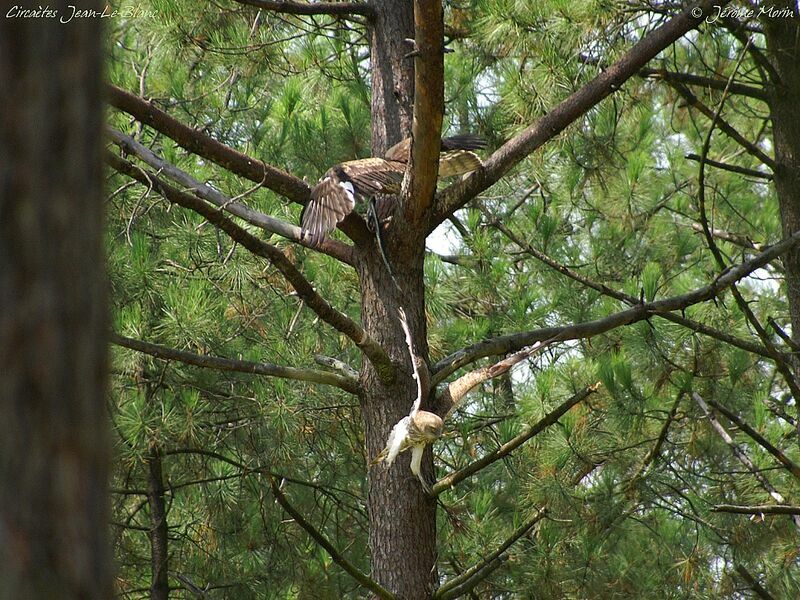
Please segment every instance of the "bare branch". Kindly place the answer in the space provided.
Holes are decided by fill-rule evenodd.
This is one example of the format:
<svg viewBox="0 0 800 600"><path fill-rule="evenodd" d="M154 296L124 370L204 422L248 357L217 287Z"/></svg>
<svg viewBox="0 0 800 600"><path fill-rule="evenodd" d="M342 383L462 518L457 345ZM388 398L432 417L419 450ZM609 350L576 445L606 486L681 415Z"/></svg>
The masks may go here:
<svg viewBox="0 0 800 600"><path fill-rule="evenodd" d="M315 354L313 357L315 362L320 365L330 368L339 372L344 376L357 381L359 376L358 372L345 362L337 359L319 354Z"/></svg>
<svg viewBox="0 0 800 600"><path fill-rule="evenodd" d="M692 392L692 398L696 402L708 419L712 427L729 447L734 455L747 469L759 483L764 490L778 503L784 503L784 498L769 481L765 476L755 465L746 454L743 449L739 446L716 418L702 397L696 392ZM794 516L793 520L796 526L800 528L800 517Z"/></svg>
<svg viewBox="0 0 800 600"><path fill-rule="evenodd" d="M755 63L771 82L777 83L781 81L780 75L772 64L769 59L755 44L749 43L752 39L751 33L763 33L763 31L754 31L750 25L735 18L722 15L719 21L734 37L738 39L743 46L748 46L748 52Z"/></svg>
<svg viewBox="0 0 800 600"><path fill-rule="evenodd" d="M726 5L728 1L704 0L686 8L679 14L648 34L632 47L623 57L554 108L543 117L499 148L485 163L484 168L445 189L439 194L435 211L430 226L430 232L449 215L495 183L512 168L531 153L561 132L581 116L605 98L619 89L625 81L636 74L652 58L703 21L704 16L712 13L714 5ZM692 15L696 8L700 9L696 17Z"/></svg>
<svg viewBox="0 0 800 600"><path fill-rule="evenodd" d="M380 598L388 600L394 600L396 596L382 587L378 583L361 572L340 554L327 539L290 504L273 477L269 476L269 480L272 492L277 501L299 526L304 529L313 540L327 551L331 558L335 562L361 585L375 594Z"/></svg>
<svg viewBox="0 0 800 600"><path fill-rule="evenodd" d="M109 100L112 105L166 135L187 150L206 158L232 172L256 183L262 183L268 188L304 206L310 195L310 186L302 180L239 152L182 123L156 107L153 103L145 100L115 86L109 86L108 91Z"/></svg>
<svg viewBox="0 0 800 600"><path fill-rule="evenodd" d="M703 103L687 88L681 84L668 82L685 100L689 106L695 108L705 116L715 122L717 127L741 146L747 152L769 167L774 172L777 167L776 162L759 148L759 147L748 140L726 121L718 116L715 116L715 112Z"/></svg>
<svg viewBox="0 0 800 600"><path fill-rule="evenodd" d="M194 595L194 596L203 600L208 600L210 597L207 592L192 582L190 578L180 573L175 573L175 578L179 580L182 584L183 589L187 590Z"/></svg>
<svg viewBox="0 0 800 600"><path fill-rule="evenodd" d="M709 231L714 238L722 240L743 248L761 251L765 248L764 244L754 242L747 236L715 228L709 228ZM698 222L692 222L690 225L693 230L699 233L704 233L703 224Z"/></svg>
<svg viewBox="0 0 800 600"><path fill-rule="evenodd" d="M747 176L769 180L771 181L774 177L772 173L757 170L716 161L706 158L705 162L709 165L726 171L733 172ZM697 161L702 160L700 156L693 153L688 153L685 158L689 160Z"/></svg>
<svg viewBox="0 0 800 600"><path fill-rule="evenodd" d="M475 265L477 261L469 255L445 255L436 253L432 251L426 251L427 256L435 256L443 262L458 266L471 267Z"/></svg>
<svg viewBox="0 0 800 600"><path fill-rule="evenodd" d="M287 14L306 15L334 15L346 17L350 15L358 15L371 18L374 12L369 4L357 2L307 2L288 0L235 0L236 2L269 11Z"/></svg>
<svg viewBox="0 0 800 600"><path fill-rule="evenodd" d="M739 574L756 594L763 600L775 600L773 596L749 573L743 565L737 565L736 570Z"/></svg>
<svg viewBox="0 0 800 600"><path fill-rule="evenodd" d="M800 467L785 455L781 450L774 446L765 438L751 427L743 420L731 410L710 398L707 403L723 414L741 430L774 457L796 478L800 479Z"/></svg>
<svg viewBox="0 0 800 600"><path fill-rule="evenodd" d="M642 479L648 472L651 466L658 457L662 447L667 438L668 431L674 420L679 406L683 398L683 393L679 393L669 412L660 431L655 444L647 454L638 469L636 475L632 478L630 488L635 488L634 483Z"/></svg>
<svg viewBox="0 0 800 600"><path fill-rule="evenodd" d="M458 369L483 357L508 353L544 340L560 341L587 338L604 333L620 326L627 325L658 315L664 316L673 311L682 310L690 306L715 298L723 291L794 247L800 243L800 230L780 242L771 246L751 259L725 271L709 284L686 294L670 297L657 301L641 303L630 308L597 320L566 326L545 328L488 339L461 350L439 361L433 368L432 383L436 384Z"/></svg>
<svg viewBox="0 0 800 600"><path fill-rule="evenodd" d="M404 180L403 193L406 219L413 224L420 224L433 201L437 179L444 105L444 73L443 60L444 52L443 7L440 1L414 0L415 40L414 54L415 58L414 102L410 167Z"/></svg>
<svg viewBox="0 0 800 600"><path fill-rule="evenodd" d="M219 165L233 173L260 184L298 204L305 205L310 196L311 187L304 181L292 175L239 152L182 123L158 108L152 103L114 86L109 86L109 102L115 107L129 114L141 122L150 126L173 140L182 147ZM351 213L338 227L355 242L366 242L373 239L363 219L355 213Z"/></svg>
<svg viewBox="0 0 800 600"><path fill-rule="evenodd" d="M743 84L732 82L729 87L726 80L709 77L705 77L687 73L670 72L665 69L644 68L639 71L639 75L645 78L674 82L722 91L728 88L730 92L738 95L742 95L761 100L766 102L768 98L766 91L760 88Z"/></svg>
<svg viewBox="0 0 800 600"><path fill-rule="evenodd" d="M507 455L548 427L557 422L559 418L568 412L572 407L586 399L590 395L596 392L600 385L598 382L581 390L533 425L523 428L522 432L492 452L466 466L462 469L440 479L432 488L432 495L438 495L453 487L465 479L491 464Z"/></svg>
<svg viewBox="0 0 800 600"><path fill-rule="evenodd" d="M617 299L631 306L639 305L639 299L592 280L559 263L530 244L522 240L500 221L494 219L491 224L504 234L524 251L557 271L579 283L597 291L604 295ZM683 326L694 331L767 358L774 358L768 349L758 344L738 338L730 334L708 326L675 313L663 313L656 316ZM751 248L761 251L767 248L768 246L751 242ZM702 229L702 225L696 225Z"/></svg>
<svg viewBox="0 0 800 600"><path fill-rule="evenodd" d="M435 600L449 600L462 596L486 578L508 559L508 551L511 546L534 527L547 513L546 507L537 511L535 515L515 530L497 549L475 565L466 570L458 576L445 582L434 595Z"/></svg>
<svg viewBox="0 0 800 600"><path fill-rule="evenodd" d="M800 344L790 337L788 333L776 322L774 318L768 317L767 321L772 328L775 332L784 342L788 346L795 352L800 351Z"/></svg>
<svg viewBox="0 0 800 600"><path fill-rule="evenodd" d="M243 477L254 474L261 474L313 489L334 499L339 503L344 503L334 492L348 496L357 501L358 505L351 503L347 505L363 515L363 498L351 491L338 487L323 485L319 483L276 472L265 466L245 464L218 452L202 448L185 447L187 448L175 448L165 451L164 455L197 455L215 459L228 464L237 468L239 472L226 478ZM192 484L186 483L171 485L169 489L173 490Z"/></svg>
<svg viewBox="0 0 800 600"><path fill-rule="evenodd" d="M244 220L249 223L307 247L312 247L309 243L301 238L300 228L250 208L227 197L207 184L199 182L190 175L162 158L130 136L111 128L107 128L108 133L114 143L126 152L134 155L150 166L186 188L199 197ZM349 246L331 238L326 239L312 248L351 265L354 265L353 249Z"/></svg>
<svg viewBox="0 0 800 600"><path fill-rule="evenodd" d="M796 515L800 515L800 506L780 505L761 505L749 506L737 505L721 504L715 506L710 510L713 512L721 512L739 514L750 514L754 515L767 514Z"/></svg>
<svg viewBox="0 0 800 600"><path fill-rule="evenodd" d="M223 231L252 253L267 259L289 282L306 305L324 321L348 337L360 348L375 367L380 377L389 382L396 376L395 367L390 358L382 347L366 333L362 327L343 313L334 308L321 296L316 292L311 284L278 248L254 236L232 221L221 212L198 198L180 191L167 184L152 174L148 174L129 162L110 153L106 153L106 159L116 170L151 183L156 190L170 201L201 214L211 223Z"/></svg>
<svg viewBox="0 0 800 600"><path fill-rule="evenodd" d="M334 386L354 394L358 394L359 388L356 379L322 371L281 366L271 363L255 362L197 354L131 338L112 333L110 337L111 342L119 346L147 354L156 358L175 361L204 368L210 368L223 371L231 371L317 383Z"/></svg>

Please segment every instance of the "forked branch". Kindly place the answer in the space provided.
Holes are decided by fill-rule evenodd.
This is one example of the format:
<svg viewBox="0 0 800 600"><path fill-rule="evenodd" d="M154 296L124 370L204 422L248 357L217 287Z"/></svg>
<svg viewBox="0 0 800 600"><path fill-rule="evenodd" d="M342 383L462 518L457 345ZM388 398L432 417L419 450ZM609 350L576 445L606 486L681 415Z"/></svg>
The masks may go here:
<svg viewBox="0 0 800 600"><path fill-rule="evenodd" d="M395 366L386 352L376 341L372 339L360 325L335 308L316 292L311 284L285 255L280 249L256 237L235 223L216 208L193 195L180 191L165 182L152 173L147 173L132 163L110 153L106 153L106 160L115 169L151 186L169 201L194 211L206 218L208 221L255 255L265 258L284 276L307 306L325 322L352 340L372 363L381 378L386 381L391 381L395 376Z"/></svg>
<svg viewBox="0 0 800 600"><path fill-rule="evenodd" d="M331 559L335 562L361 585L375 594L380 598L388 600L394 600L395 596L359 570L339 553L321 532L320 532L298 511L291 505L274 478L270 476L269 480L271 489L276 500L298 525L307 532L309 536L329 554Z"/></svg>
<svg viewBox="0 0 800 600"><path fill-rule="evenodd" d="M295 242L310 247L309 243L301 238L300 227L285 222L255 210L230 198L208 185L197 180L187 173L161 157L132 137L112 128L107 128L108 134L113 142L127 153L132 154L150 166L179 184L199 197L238 217L251 224ZM331 238L327 238L314 248L347 264L354 265L353 249L349 246Z"/></svg>
<svg viewBox="0 0 800 600"><path fill-rule="evenodd" d="M724 442L731 450L736 459L748 470L761 486L777 503L781 504L785 501L783 497L760 470L756 466L739 445L735 442L731 436L718 420L708 406L704 399L696 392L692 392L691 397L698 405L706 416L712 427ZM796 527L800 528L800 517L795 515L792 518Z"/></svg>
<svg viewBox="0 0 800 600"><path fill-rule="evenodd" d="M134 339L117 334L112 332L110 339L113 344L132 350L138 351L160 359L174 361L204 368L210 368L222 371L230 371L296 380L335 386L354 394L358 393L358 383L356 379L337 374L311 369L288 367L266 362L256 362L203 355L171 348L161 345Z"/></svg>
<svg viewBox="0 0 800 600"><path fill-rule="evenodd" d="M501 336L482 341L456 352L436 363L432 369L432 381L434 385L443 380L458 369L483 357L504 354L515 351L540 341L558 341L587 338L604 333L618 327L635 323L654 316L683 310L693 305L713 299L734 284L800 244L800 230L748 260L726 270L710 283L691 292L651 302L644 302L630 308L596 320L565 326L543 328L525 332Z"/></svg>
<svg viewBox="0 0 800 600"><path fill-rule="evenodd" d="M264 186L302 205L308 200L311 188L306 182L286 172L250 157L182 123L150 102L113 85L108 87L108 97L112 106L129 114L139 121L162 133L187 150L207 159L238 175L257 183L263 182Z"/></svg>
<svg viewBox="0 0 800 600"><path fill-rule="evenodd" d="M442 585L434 596L435 600L450 600L464 595L485 579L508 559L508 551L512 545L531 530L547 513L547 509L543 508L537 511L535 515L515 530L497 549L471 568L467 569L457 577L450 579Z"/></svg>
<svg viewBox="0 0 800 600"><path fill-rule="evenodd" d="M557 407L534 424L523 428L522 432L492 452L477 460L458 471L454 472L438 481L432 488L432 494L437 495L447 490L491 464L507 455L551 425L555 423L574 406L586 399L591 394L596 392L600 385L599 382L585 388Z"/></svg>
<svg viewBox="0 0 800 600"><path fill-rule="evenodd" d="M556 106L535 123L507 142L486 161L484 168L445 189L438 197L437 204L429 230L433 230L449 215L495 183L513 167L538 148L564 130L578 118L622 86L624 82L636 74L654 57L685 34L702 23L705 16L711 14L715 6L725 6L728 2L724 0L704 0L687 7L679 14L645 36L617 61L580 89Z"/></svg>

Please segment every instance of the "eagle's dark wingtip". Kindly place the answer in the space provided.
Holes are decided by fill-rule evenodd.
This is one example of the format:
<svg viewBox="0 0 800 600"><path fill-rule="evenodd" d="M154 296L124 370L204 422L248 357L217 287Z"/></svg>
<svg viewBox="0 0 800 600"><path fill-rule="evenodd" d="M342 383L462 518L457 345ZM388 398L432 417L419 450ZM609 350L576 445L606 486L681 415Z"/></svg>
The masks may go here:
<svg viewBox="0 0 800 600"><path fill-rule="evenodd" d="M487 146L487 141L483 138L474 134L464 134L460 135L450 136L442 139L442 150L471 150L482 149Z"/></svg>
<svg viewBox="0 0 800 600"><path fill-rule="evenodd" d="M319 246L325 239L325 235L319 230L315 231L302 227L300 235L300 241L310 247L315 248Z"/></svg>

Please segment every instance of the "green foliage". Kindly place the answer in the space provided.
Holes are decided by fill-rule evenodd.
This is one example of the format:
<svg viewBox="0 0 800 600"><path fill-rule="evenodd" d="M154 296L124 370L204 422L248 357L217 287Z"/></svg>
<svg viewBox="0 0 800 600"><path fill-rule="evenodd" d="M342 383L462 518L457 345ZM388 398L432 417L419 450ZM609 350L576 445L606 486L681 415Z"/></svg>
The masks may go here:
<svg viewBox="0 0 800 600"><path fill-rule="evenodd" d="M447 423L445 437L434 446L439 477L464 467L518 435L587 385L602 383L597 391L519 449L443 494L439 522L439 578L455 577L504 542L515 528L546 506L549 515L512 546L507 562L474 590L481 598L739 598L751 593L734 568L745 566L776 597L800 596L796 532L788 517L755 518L712 512L716 504L766 504L772 500L711 427L691 397L691 391L725 405L800 463L794 431L778 415L795 410L773 361L720 339L727 335L763 346L729 292L675 314L716 330L711 336L657 316L582 339L558 342L515 367L510 374L480 385ZM363 434L358 399L332 387L202 368L115 347L110 402L118 460L112 488L120 590L135 598L149 587L149 513L145 497L148 460L157 449L164 471L170 533L170 584L182 573L220 598L359 598L363 591L273 502L266 477L277 476L292 504L362 571L369 573ZM424 267L431 364L481 340L519 332L598 320L638 304L688 293L712 282L720 271L699 232L698 165L684 156L702 148L709 122L687 110L664 83L633 79L454 216L459 227L445 226L459 260L430 253ZM279 16L233 3L198 7L183 0L149 1L159 19L126 19L110 23L108 76L115 85L141 92L178 119L243 152L311 181L335 162L371 154L368 37L361 22L329 17ZM202 219L115 173L109 179L108 248L113 329L119 334L202 355L309 368L316 352L360 367L361 356L351 343L324 327L268 262L253 256ZM451 131L477 131L495 146L534 122L631 46L659 17L642 5L600 0L594 2L475 0L446 3L446 21L461 32L446 59L447 120ZM780 216L772 184L706 167L706 209L714 227L764 244L781 238ZM112 110L108 119L178 167L227 194L264 213L296 224L299 208L178 146L170 140ZM331 305L359 320L359 275L346 264L271 237ZM729 33L709 27L664 53L657 64L671 70L729 76L740 47ZM757 318L789 322L782 269L771 264L738 286ZM735 94L726 101L724 115L744 137L767 145L764 104ZM794 505L800 492L797 481L732 424L720 419L767 478ZM762 167L728 137L714 131L708 157L753 169ZM717 242L730 265L750 258L754 251L720 238ZM755 85L758 71L747 57L737 78ZM712 108L721 100L718 91L694 90ZM547 265L541 254L569 270Z"/></svg>

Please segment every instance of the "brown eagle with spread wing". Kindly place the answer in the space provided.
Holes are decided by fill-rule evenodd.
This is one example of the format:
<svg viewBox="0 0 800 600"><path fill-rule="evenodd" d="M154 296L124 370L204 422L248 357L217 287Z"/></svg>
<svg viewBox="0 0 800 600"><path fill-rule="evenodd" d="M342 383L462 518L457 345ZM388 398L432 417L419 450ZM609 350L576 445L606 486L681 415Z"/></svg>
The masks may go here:
<svg viewBox="0 0 800 600"><path fill-rule="evenodd" d="M301 238L307 238L312 246L318 245L355 207L357 200L363 200L378 194L398 194L410 156L411 138L406 138L389 149L383 158L374 157L340 163L329 169L312 190L310 199L302 215ZM439 178L467 173L482 167L482 161L472 150L486 147L485 140L473 135L460 135L441 139Z"/></svg>

